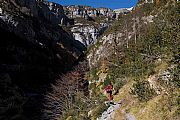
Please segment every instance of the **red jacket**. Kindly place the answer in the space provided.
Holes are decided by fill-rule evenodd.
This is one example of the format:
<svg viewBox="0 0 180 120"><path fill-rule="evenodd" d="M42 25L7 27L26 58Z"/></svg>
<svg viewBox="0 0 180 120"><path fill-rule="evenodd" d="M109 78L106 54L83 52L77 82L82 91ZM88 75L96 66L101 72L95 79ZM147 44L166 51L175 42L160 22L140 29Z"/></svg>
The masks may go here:
<svg viewBox="0 0 180 120"><path fill-rule="evenodd" d="M105 88L106 91L112 91L113 89L113 85L108 84Z"/></svg>

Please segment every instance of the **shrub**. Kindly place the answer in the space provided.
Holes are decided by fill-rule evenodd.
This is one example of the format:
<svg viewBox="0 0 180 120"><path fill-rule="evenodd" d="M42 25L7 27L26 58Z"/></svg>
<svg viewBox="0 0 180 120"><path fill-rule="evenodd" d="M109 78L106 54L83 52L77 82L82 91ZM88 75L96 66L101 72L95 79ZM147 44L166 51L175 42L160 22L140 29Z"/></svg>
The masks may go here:
<svg viewBox="0 0 180 120"><path fill-rule="evenodd" d="M172 73L173 75L172 76L172 80L171 81L175 87L180 88L180 66L178 66L174 68Z"/></svg>
<svg viewBox="0 0 180 120"><path fill-rule="evenodd" d="M125 84L127 80L124 78L118 78L120 79L116 79L116 80L113 86L114 86L114 89L117 93L119 89Z"/></svg>
<svg viewBox="0 0 180 120"><path fill-rule="evenodd" d="M98 80L98 74L97 76L98 69L96 68L92 68L90 71L90 73L92 77L93 80Z"/></svg>
<svg viewBox="0 0 180 120"><path fill-rule="evenodd" d="M147 101L154 97L156 94L155 90L152 88L150 86L149 82L145 81L137 81L137 82L133 84L133 88L132 88L130 93L134 95L141 101Z"/></svg>

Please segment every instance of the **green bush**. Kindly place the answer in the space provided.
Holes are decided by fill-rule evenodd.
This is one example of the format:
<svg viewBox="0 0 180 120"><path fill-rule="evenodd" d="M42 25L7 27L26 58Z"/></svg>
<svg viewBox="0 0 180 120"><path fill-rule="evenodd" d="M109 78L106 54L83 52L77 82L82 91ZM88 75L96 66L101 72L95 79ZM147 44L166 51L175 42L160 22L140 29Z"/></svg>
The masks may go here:
<svg viewBox="0 0 180 120"><path fill-rule="evenodd" d="M154 4L152 3L147 3L145 4L144 4L143 8L143 12L146 13L148 13L154 10Z"/></svg>
<svg viewBox="0 0 180 120"><path fill-rule="evenodd" d="M171 62L174 64L178 64L177 66L175 66L171 72L172 74L172 80L171 81L176 88L180 88L180 66L178 63L180 62L180 53L178 52L176 53L174 53L174 57Z"/></svg>
<svg viewBox="0 0 180 120"><path fill-rule="evenodd" d="M116 79L116 80L113 86L114 86L114 89L117 93L119 89L123 87L122 86L128 81L124 78L118 78L120 79Z"/></svg>
<svg viewBox="0 0 180 120"><path fill-rule="evenodd" d="M150 84L146 81L137 81L137 82L133 84L133 88L132 88L130 93L133 95L134 95L141 101L147 101L154 97L155 95L156 97L156 93L155 90L150 87Z"/></svg>
<svg viewBox="0 0 180 120"><path fill-rule="evenodd" d="M99 79L97 74L98 70L97 68L92 68L90 71L90 73L92 77L93 80L98 80Z"/></svg>
<svg viewBox="0 0 180 120"><path fill-rule="evenodd" d="M171 81L175 87L180 88L180 66L177 66L177 67L173 69L173 77Z"/></svg>

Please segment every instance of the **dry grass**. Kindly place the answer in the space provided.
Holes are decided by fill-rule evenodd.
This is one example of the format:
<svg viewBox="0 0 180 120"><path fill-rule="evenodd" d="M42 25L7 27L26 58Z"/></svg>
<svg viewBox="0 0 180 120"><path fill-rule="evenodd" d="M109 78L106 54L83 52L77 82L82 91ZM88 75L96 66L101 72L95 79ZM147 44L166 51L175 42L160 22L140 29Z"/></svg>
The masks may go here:
<svg viewBox="0 0 180 120"><path fill-rule="evenodd" d="M173 93L168 95L164 93L155 97L147 102L140 102L130 94L129 93L131 86L132 88L133 83L134 82L130 81L120 89L118 95L115 95L114 98L115 102L119 102L120 100L124 100L124 102L122 106L115 112L115 119L113 120L123 120L127 119L125 117L126 112L131 114L134 115L137 120L174 120L174 116L178 116L178 110L177 101L175 101L178 97L180 95L180 91L178 89L173 91L175 92ZM161 64L161 65L157 67L159 72L167 67L167 64Z"/></svg>
<svg viewBox="0 0 180 120"><path fill-rule="evenodd" d="M133 82L131 81L129 82L120 89L118 95L115 95L114 97L114 101L117 103L121 101L123 101L123 103L121 107L115 112L115 120L126 120L125 116L126 108L127 106L133 104L133 100L131 95L129 93L131 86L132 88Z"/></svg>

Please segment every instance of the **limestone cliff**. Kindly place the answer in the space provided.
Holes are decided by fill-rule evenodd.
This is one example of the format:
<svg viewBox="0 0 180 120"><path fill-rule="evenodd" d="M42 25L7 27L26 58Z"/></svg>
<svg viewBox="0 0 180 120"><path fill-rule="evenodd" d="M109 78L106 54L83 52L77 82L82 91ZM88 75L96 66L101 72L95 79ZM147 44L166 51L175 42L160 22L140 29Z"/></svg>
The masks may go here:
<svg viewBox="0 0 180 120"><path fill-rule="evenodd" d="M119 18L121 15L129 13L132 9L127 9L125 8L113 10L109 8L95 8L88 6L72 5L70 6L65 6L63 7L66 15L71 19L74 19L74 25L69 26L69 29L72 33L75 39L79 41L88 47L92 45L97 42L97 39L103 34L105 30L111 26L114 20L119 19Z"/></svg>
<svg viewBox="0 0 180 120"><path fill-rule="evenodd" d="M95 8L88 6L82 6L76 5L78 6L71 5L73 6L64 6L64 10L66 14L69 18L74 19L74 25L70 26L69 27L69 28L73 35L75 39L79 41L88 47L89 46L94 44L97 40L99 36L101 36L104 31L110 26L112 22L116 17L116 15L112 9L106 8Z"/></svg>
<svg viewBox="0 0 180 120"><path fill-rule="evenodd" d="M80 17L83 18L94 17L98 17L102 16L111 17L111 18L115 17L115 14L112 9L108 8L94 8L90 6L84 6L76 5L73 5L69 6L64 6L64 10L65 10L67 16L72 18L76 18Z"/></svg>

